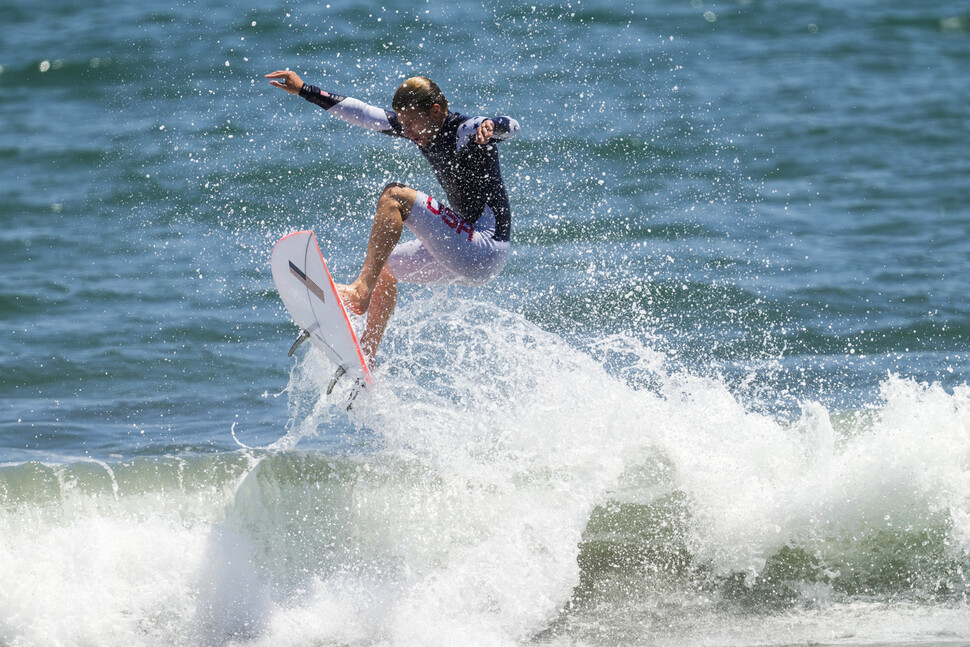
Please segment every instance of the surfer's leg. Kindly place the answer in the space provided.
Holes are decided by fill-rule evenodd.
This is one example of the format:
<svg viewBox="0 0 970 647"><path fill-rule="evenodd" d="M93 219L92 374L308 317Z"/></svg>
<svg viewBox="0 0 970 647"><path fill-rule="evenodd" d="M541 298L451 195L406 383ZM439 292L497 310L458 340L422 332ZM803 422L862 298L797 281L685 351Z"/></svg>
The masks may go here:
<svg viewBox="0 0 970 647"><path fill-rule="evenodd" d="M365 259L360 274L354 282L347 286L340 286L341 298L350 309L360 314L367 311L390 253L398 242L402 233L404 221L411 212L417 192L413 189L399 183L392 183L387 185L379 198Z"/></svg>
<svg viewBox="0 0 970 647"><path fill-rule="evenodd" d="M385 330L387 323L395 308L397 299L397 280L389 267L385 265L381 273L371 298L367 316L365 330L361 338L361 349L369 365L372 365Z"/></svg>

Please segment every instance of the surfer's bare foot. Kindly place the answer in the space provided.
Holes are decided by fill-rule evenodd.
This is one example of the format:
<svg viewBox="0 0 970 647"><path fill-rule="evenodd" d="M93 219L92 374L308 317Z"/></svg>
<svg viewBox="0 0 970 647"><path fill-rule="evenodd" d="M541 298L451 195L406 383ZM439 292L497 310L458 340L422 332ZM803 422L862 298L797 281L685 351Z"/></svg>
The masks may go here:
<svg viewBox="0 0 970 647"><path fill-rule="evenodd" d="M366 290L358 282L348 285L343 285L339 284L335 285L338 294L346 307L356 314L362 315L366 312L369 305L370 295L366 294Z"/></svg>

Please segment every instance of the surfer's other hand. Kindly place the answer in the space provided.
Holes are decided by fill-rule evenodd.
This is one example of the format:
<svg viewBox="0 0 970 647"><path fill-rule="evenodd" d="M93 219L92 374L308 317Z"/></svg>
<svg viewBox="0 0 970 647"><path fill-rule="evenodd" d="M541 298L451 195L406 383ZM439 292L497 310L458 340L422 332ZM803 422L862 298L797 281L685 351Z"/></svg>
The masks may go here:
<svg viewBox="0 0 970 647"><path fill-rule="evenodd" d="M475 140L478 144L483 145L488 143L494 132L494 123L489 119L485 119L479 126L477 131Z"/></svg>
<svg viewBox="0 0 970 647"><path fill-rule="evenodd" d="M281 70L265 75L265 78L271 79L269 84L281 88L289 93L298 95L304 84L302 80L295 72L287 70Z"/></svg>

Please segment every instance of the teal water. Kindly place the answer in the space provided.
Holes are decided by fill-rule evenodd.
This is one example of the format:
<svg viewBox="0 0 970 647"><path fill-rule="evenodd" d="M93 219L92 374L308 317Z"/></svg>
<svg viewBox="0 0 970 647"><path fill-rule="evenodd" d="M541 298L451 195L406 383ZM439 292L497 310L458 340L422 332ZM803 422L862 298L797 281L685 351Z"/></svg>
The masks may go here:
<svg viewBox="0 0 970 647"><path fill-rule="evenodd" d="M967 181L970 176L970 3L855 2L493 3L220 5L205 0L166 5L55 2L40 6L12 0L0 14L0 422L0 644L287 645L627 645L952 644L970 641L970 430ZM323 396L330 366L313 351L285 358L295 332L273 288L267 259L276 239L294 230L313 228L338 280L352 278L362 259L376 197L388 180L442 193L412 145L359 131L267 85L261 75L288 66L316 85L384 106L405 76L429 74L465 114L511 114L523 129L500 149L513 207L513 256L498 280L480 290L406 287L383 347L375 392L349 415Z"/></svg>

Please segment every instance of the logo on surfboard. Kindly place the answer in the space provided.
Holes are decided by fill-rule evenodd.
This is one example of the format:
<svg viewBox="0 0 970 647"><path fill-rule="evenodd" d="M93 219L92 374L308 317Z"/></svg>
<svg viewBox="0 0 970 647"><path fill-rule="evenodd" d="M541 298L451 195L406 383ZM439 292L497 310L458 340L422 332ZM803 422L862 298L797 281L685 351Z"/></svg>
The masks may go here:
<svg viewBox="0 0 970 647"><path fill-rule="evenodd" d="M301 282L305 284L310 291L322 301L326 303L326 295L322 288L311 279L291 261L289 261L289 266L291 273L297 277Z"/></svg>

